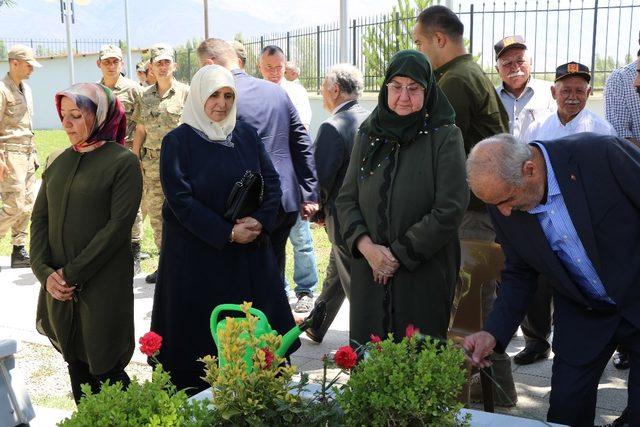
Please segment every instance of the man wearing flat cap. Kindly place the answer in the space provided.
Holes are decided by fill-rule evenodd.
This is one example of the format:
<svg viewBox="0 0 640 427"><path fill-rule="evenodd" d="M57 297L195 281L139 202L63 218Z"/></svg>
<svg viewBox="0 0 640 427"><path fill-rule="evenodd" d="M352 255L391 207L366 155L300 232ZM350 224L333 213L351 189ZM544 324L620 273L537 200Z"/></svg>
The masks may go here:
<svg viewBox="0 0 640 427"><path fill-rule="evenodd" d="M11 261L11 268L30 267L29 257L25 249L27 238L27 227L34 201L35 183L35 172L39 164L36 151L32 121L33 105L31 89L24 81L29 78L34 68L42 67L34 57L32 49L23 45L13 45L8 52L9 72L0 82L0 196L2 200L2 209L0 213L0 240L11 228L11 239L13 247Z"/></svg>
<svg viewBox="0 0 640 427"><path fill-rule="evenodd" d="M108 44L102 46L99 53L99 57L96 63L102 74L102 79L98 82L109 88L122 104L125 110L126 122L127 126L125 142L127 146L131 151L136 127L136 123L133 117L135 114L135 110L140 108L140 99L142 91L142 87L137 83L123 76L121 72L124 66L122 50L119 46ZM141 270L140 263L140 247L143 230L143 218L141 210L139 208L132 230L132 249L134 260L134 274L138 274Z"/></svg>
<svg viewBox="0 0 640 427"><path fill-rule="evenodd" d="M531 74L531 67L524 38L518 34L500 39L494 46L496 58L496 69L503 83L496 89L509 116L509 133L519 138L524 131L535 122L543 120L556 112L556 104L551 93L552 82L536 79ZM513 359L516 364L524 365L532 363L548 356L550 347L549 338L551 330L551 305L547 303L551 298L551 287L546 277L540 275L537 292L535 298L542 300L542 304L533 303L531 309L521 326L526 343L525 348L516 355Z"/></svg>
<svg viewBox="0 0 640 427"><path fill-rule="evenodd" d="M534 122L544 119L556 111L556 105L551 95L551 82L534 78L531 74L531 65L524 38L519 35L505 37L498 41L494 46L496 57L496 69L502 81L501 85L496 89L509 117L509 132L516 137L520 136L521 132Z"/></svg>
<svg viewBox="0 0 640 427"><path fill-rule="evenodd" d="M545 120L540 122L535 122L527 128L521 136L524 142L529 142L535 140L551 140L582 132L590 132L608 135L616 135L615 129L605 120L586 108L586 103L592 91L590 84L591 76L589 68L582 64L575 62L570 62L557 67L555 77L555 83L551 88L551 93L557 105L557 113L550 116Z"/></svg>
<svg viewBox="0 0 640 427"><path fill-rule="evenodd" d="M178 81L173 76L176 67L173 48L166 44L161 43L150 47L150 68L157 80L155 84L145 88L140 101L140 107L134 114L133 119L136 123L136 128L133 146L133 152L140 157L143 166L144 186L143 202L150 220L155 242L159 252L161 247L162 225L161 209L164 201L164 196L160 181L160 172L159 167L161 144L165 135L180 124L183 109L190 87ZM147 283L156 283L157 270L146 277Z"/></svg>

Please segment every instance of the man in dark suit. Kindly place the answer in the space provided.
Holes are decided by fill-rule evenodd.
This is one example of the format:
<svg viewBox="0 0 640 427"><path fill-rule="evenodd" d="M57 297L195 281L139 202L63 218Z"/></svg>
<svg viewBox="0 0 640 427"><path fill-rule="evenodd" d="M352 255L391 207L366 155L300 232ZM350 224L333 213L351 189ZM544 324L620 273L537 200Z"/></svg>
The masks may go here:
<svg viewBox="0 0 640 427"><path fill-rule="evenodd" d="M260 136L280 178L283 195L281 200L282 204L278 218L278 222L270 237L281 270L284 276L286 258L285 247L290 230L296 222L298 213L306 220L318 211L317 181L310 137L300 120L296 109L284 90L280 86L270 82L250 76L242 70L244 65L230 44L220 39L207 39L201 43L197 50L201 65L216 64L231 70L236 82L237 100L237 118L255 127Z"/></svg>
<svg viewBox="0 0 640 427"><path fill-rule="evenodd" d="M320 209L317 222L324 223L329 240L332 246L322 291L317 300L326 302L327 313L325 320L318 330L309 329L305 332L315 342L321 342L339 310L345 298L349 296L351 257L344 241L340 235L335 200L340 189L348 166L356 133L360 125L370 113L358 104L358 100L362 93L364 86L362 73L355 67L349 64L336 64L327 71L321 88L323 107L332 115L320 125L314 144L315 161L320 188Z"/></svg>
<svg viewBox="0 0 640 427"><path fill-rule="evenodd" d="M506 258L497 300L482 331L467 337L464 346L476 366L488 366L486 358L492 351L503 352L526 312L536 290L539 273L553 279L555 308L554 353L548 421L575 426L593 426L598 382L605 367L617 345L622 344L629 350L631 369L628 385L628 421L631 426L640 426L640 383L637 371L640 365L640 150L627 141L616 137L583 132L556 140L526 144L505 133L482 141L471 151L467 164L468 179L473 192L489 206L489 211Z"/></svg>

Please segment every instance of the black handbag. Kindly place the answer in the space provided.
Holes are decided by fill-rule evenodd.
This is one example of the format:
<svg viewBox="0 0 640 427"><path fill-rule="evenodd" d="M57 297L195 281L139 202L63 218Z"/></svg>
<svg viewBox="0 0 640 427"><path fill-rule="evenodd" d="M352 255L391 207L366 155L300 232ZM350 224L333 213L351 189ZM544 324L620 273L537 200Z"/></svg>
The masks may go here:
<svg viewBox="0 0 640 427"><path fill-rule="evenodd" d="M238 219L249 216L261 206L263 199L263 194L264 184L263 179L260 173L247 170L241 180L235 183L227 199L224 217L227 220L234 223Z"/></svg>

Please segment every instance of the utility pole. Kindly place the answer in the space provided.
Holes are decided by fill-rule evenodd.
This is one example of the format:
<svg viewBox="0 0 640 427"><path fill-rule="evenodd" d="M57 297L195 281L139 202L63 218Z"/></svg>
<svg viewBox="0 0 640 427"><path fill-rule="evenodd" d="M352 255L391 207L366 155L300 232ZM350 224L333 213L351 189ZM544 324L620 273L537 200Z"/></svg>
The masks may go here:
<svg viewBox="0 0 640 427"><path fill-rule="evenodd" d="M348 9L347 0L340 0L339 41L339 52L340 62L345 63L349 62L349 37L348 14Z"/></svg>
<svg viewBox="0 0 640 427"><path fill-rule="evenodd" d="M209 26L208 7L208 0L203 0L204 6L204 29L205 39L209 39Z"/></svg>
<svg viewBox="0 0 640 427"><path fill-rule="evenodd" d="M61 18L62 22L66 24L67 47L68 60L69 68L69 75L70 85L73 85L75 82L74 69L74 55L73 51L72 46L71 23L74 23L73 4L73 0L60 0L61 14Z"/></svg>
<svg viewBox="0 0 640 427"><path fill-rule="evenodd" d="M125 20L126 40L127 62L127 75L130 79L134 79L134 71L133 73L134 68L132 63L130 39L129 20L128 4L127 0L124 0L125 14Z"/></svg>

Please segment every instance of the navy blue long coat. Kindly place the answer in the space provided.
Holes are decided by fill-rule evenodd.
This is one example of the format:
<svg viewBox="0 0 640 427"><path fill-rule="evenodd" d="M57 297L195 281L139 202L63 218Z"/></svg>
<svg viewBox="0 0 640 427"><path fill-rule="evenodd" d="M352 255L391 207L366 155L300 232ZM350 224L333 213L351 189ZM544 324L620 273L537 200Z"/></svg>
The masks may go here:
<svg viewBox="0 0 640 427"><path fill-rule="evenodd" d="M158 359L171 374L177 388L193 387L189 395L209 386L201 380L204 365L196 359L208 354L215 355L217 351L209 329L209 319L212 309L222 303L241 303L247 300L266 314L272 327L282 334L295 326L273 250L268 235L273 228L280 203L281 193L279 177L255 130L239 120L231 136L232 147L221 143L211 142L198 135L189 125L183 124L166 135L162 143L160 174L165 197L163 208L163 236L152 315L151 330L163 336L163 344ZM259 243L241 244L228 242L233 224L223 218L226 200L234 184L242 178L246 170L260 171L264 180L264 202L252 216L263 225L263 235Z"/></svg>

